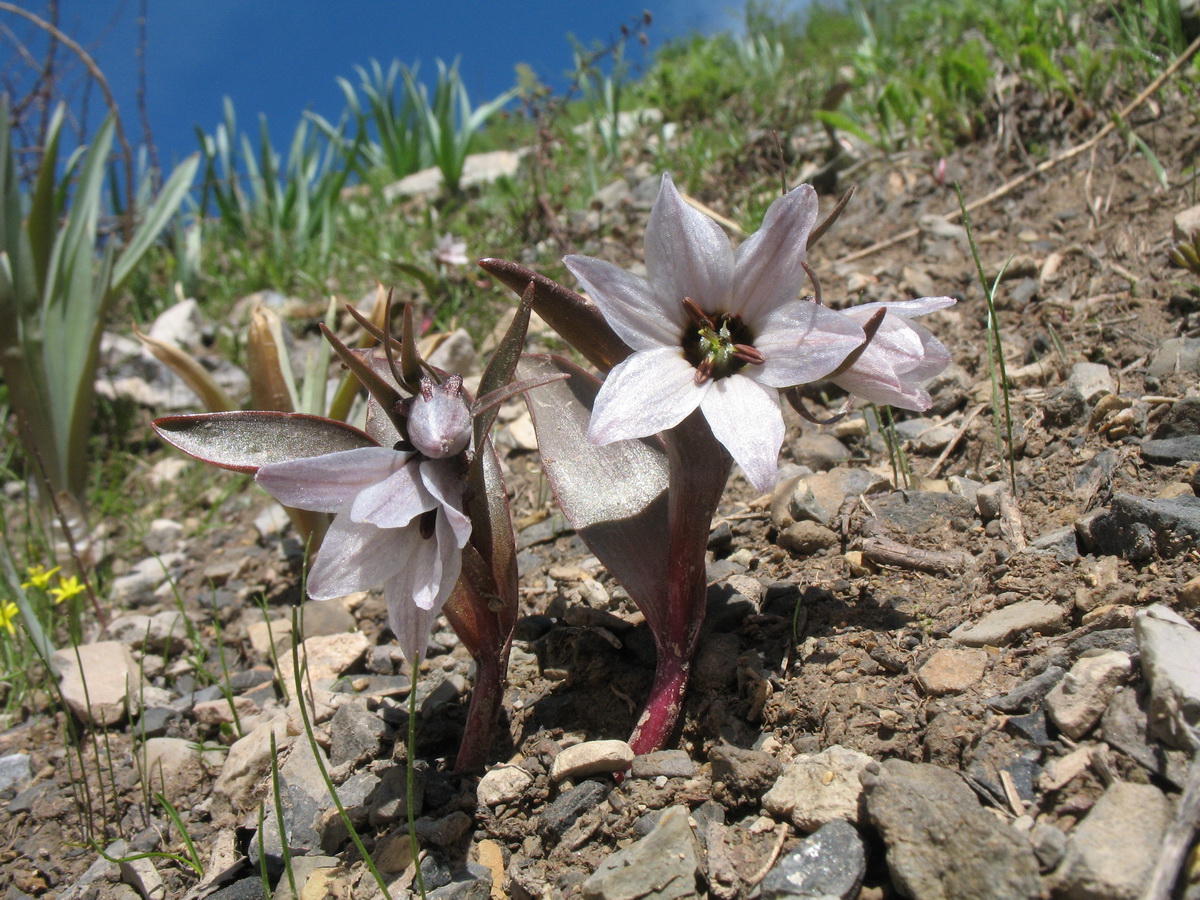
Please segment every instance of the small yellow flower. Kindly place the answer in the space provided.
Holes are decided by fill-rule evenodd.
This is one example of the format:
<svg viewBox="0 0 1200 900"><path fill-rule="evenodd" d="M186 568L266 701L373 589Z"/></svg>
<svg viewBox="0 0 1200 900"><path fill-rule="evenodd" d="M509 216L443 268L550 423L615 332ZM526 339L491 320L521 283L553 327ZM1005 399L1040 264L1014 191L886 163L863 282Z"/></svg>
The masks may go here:
<svg viewBox="0 0 1200 900"><path fill-rule="evenodd" d="M55 604L59 604L65 601L84 591L84 586L75 575L73 575L68 578L60 578L58 587L51 589L49 593L52 595Z"/></svg>
<svg viewBox="0 0 1200 900"><path fill-rule="evenodd" d="M11 601L4 601L0 606L0 628L6 628L11 635L15 635L15 629L14 622L19 612L17 605Z"/></svg>
<svg viewBox="0 0 1200 900"><path fill-rule="evenodd" d="M31 587L35 587L43 591L47 589L51 577L57 573L61 567L56 567L48 571L41 565L36 565L27 569L29 580L22 583L21 587L27 589Z"/></svg>

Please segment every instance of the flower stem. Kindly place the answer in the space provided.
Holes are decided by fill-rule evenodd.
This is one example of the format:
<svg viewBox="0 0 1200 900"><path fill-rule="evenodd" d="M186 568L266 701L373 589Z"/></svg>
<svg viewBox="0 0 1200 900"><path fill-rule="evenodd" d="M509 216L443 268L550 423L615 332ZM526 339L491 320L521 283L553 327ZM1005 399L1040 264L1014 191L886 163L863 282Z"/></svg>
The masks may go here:
<svg viewBox="0 0 1200 900"><path fill-rule="evenodd" d="M658 656L656 673L649 698L629 743L637 755L665 747L678 720L705 614L707 587L705 557L710 526L732 467L732 458L714 437L701 413L695 412L673 429L664 434L669 459L669 542L666 617L646 617L653 627Z"/></svg>
<svg viewBox="0 0 1200 900"><path fill-rule="evenodd" d="M455 772L481 772L487 764L502 710L505 680L511 643L506 643L500 652L482 654L476 658L476 671L473 688L470 698L462 741L455 764Z"/></svg>

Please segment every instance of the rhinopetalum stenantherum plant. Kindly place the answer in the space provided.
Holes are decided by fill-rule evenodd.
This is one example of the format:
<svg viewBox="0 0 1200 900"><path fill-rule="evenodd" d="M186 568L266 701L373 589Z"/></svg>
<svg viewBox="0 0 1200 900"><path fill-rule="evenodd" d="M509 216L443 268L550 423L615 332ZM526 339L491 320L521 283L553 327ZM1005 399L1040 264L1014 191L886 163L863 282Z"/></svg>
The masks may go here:
<svg viewBox="0 0 1200 900"><path fill-rule="evenodd" d="M931 399L918 383L940 372L950 360L944 347L912 318L954 303L949 297L864 305L841 312L822 306L817 278L807 263L807 250L841 209L818 227L816 191L802 184L771 205L760 229L734 250L717 223L688 205L665 175L645 235L646 279L595 258L571 255L564 260L591 300L513 263L483 259L481 266L524 295L542 317L606 376L601 383L563 358L525 356L517 370L522 379L565 373L570 377L527 394L547 475L566 516L643 612L655 638L659 663L650 695L630 742L638 754L663 747L677 722L705 613L705 556L709 527L735 460L755 489L766 492L773 487L785 428L778 400L797 386L827 378L864 399L916 410L928 409ZM801 296L809 280L815 295Z"/></svg>
<svg viewBox="0 0 1200 900"><path fill-rule="evenodd" d="M529 319L529 307L523 304L483 375L480 399L471 403L460 377L436 370L418 358L412 338L411 316L406 308L404 334L398 342L359 315L355 318L381 341L381 350L351 350L325 330L339 356L371 394L365 432L331 418L286 412L240 411L159 418L153 425L165 440L193 456L226 468L254 473L258 485L287 506L329 514L333 517L311 569L306 588L313 599L324 600L378 587L383 589L391 628L410 667L423 660L433 620L443 611L476 662L477 671L457 768L474 771L485 764L501 710L502 690L517 611L517 578L512 526L500 467L488 436L498 403L525 390L566 376L555 373L511 383Z"/></svg>

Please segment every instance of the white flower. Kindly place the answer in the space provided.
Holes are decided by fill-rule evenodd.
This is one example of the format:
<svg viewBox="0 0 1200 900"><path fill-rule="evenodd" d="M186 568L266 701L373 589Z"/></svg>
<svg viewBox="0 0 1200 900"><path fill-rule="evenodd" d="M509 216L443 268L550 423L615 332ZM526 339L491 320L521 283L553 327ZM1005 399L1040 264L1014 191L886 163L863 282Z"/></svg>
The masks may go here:
<svg viewBox="0 0 1200 900"><path fill-rule="evenodd" d="M313 600L331 599L382 585L392 628L409 663L422 660L432 622L450 595L461 573L461 552L471 534L471 523L463 509L463 478L454 460L424 459L419 454L380 447L367 447L262 466L255 479L267 492L285 505L335 514L309 575L306 589Z"/></svg>
<svg viewBox="0 0 1200 900"><path fill-rule="evenodd" d="M439 240L433 252L434 259L438 263L444 265L463 266L467 265L469 261L466 255L467 244L447 232Z"/></svg>
<svg viewBox="0 0 1200 900"><path fill-rule="evenodd" d="M617 333L634 352L610 371L595 402L588 438L598 444L650 435L674 426L699 407L712 430L757 489L767 492L774 483L784 428L777 390L827 377L865 338L859 323L800 296L806 280L806 243L818 217L815 189L804 184L771 204L761 228L734 251L718 224L686 204L665 174L645 233L646 280L599 259L568 255L565 262Z"/></svg>
<svg viewBox="0 0 1200 900"><path fill-rule="evenodd" d="M831 380L847 391L871 402L920 411L926 411L931 405L931 397L919 384L943 371L950 361L948 350L925 327L911 322L911 318L953 305L956 301L950 297L930 297L898 302L864 304L843 310L845 315L864 325L879 308L888 310L874 336L860 355L846 371L834 375Z"/></svg>

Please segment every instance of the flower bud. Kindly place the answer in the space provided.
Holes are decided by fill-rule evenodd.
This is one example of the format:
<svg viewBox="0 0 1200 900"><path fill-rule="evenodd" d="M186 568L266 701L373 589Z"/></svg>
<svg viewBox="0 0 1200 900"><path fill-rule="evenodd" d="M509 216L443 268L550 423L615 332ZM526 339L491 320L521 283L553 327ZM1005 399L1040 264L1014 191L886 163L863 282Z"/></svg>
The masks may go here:
<svg viewBox="0 0 1200 900"><path fill-rule="evenodd" d="M427 378L422 378L420 391L413 399L407 422L409 440L423 456L435 459L450 457L462 452L469 444L473 431L470 410L461 392L462 378L456 375L449 378L442 384L436 384Z"/></svg>

